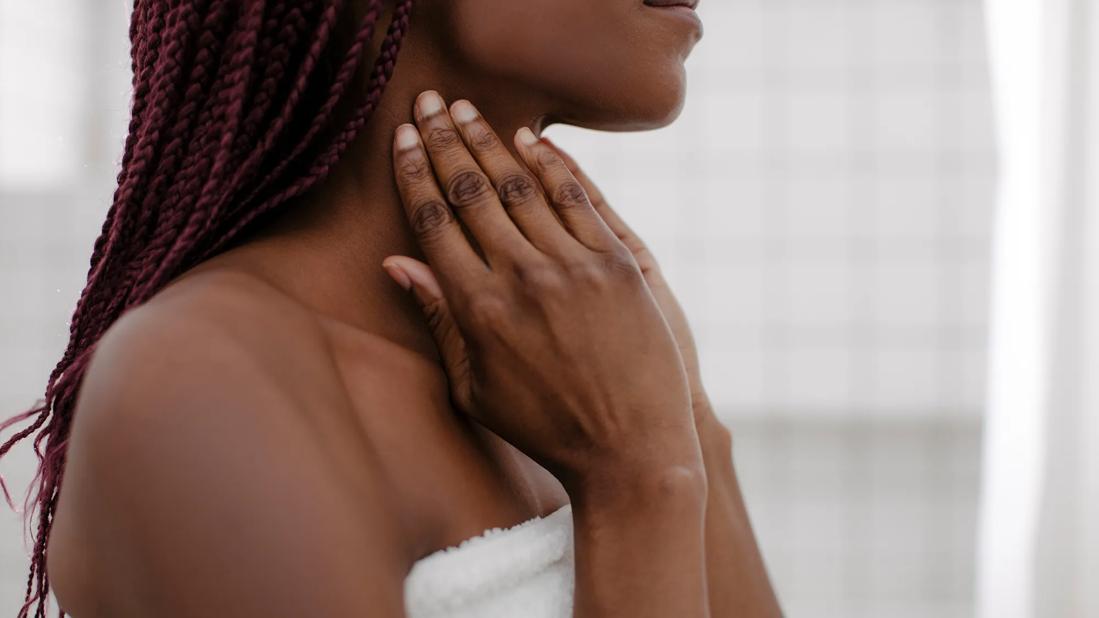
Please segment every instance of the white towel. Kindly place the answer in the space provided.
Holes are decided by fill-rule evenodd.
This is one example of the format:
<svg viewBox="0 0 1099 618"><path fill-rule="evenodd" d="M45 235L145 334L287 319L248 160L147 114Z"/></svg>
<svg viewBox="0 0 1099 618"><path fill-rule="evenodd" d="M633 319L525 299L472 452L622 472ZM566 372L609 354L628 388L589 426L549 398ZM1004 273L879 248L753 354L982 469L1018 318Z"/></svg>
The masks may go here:
<svg viewBox="0 0 1099 618"><path fill-rule="evenodd" d="M573 530L571 505L567 504L545 517L537 517L506 529L492 528L455 546L440 550L415 562L404 583L405 606L408 618L567 618L572 616L574 583Z"/></svg>

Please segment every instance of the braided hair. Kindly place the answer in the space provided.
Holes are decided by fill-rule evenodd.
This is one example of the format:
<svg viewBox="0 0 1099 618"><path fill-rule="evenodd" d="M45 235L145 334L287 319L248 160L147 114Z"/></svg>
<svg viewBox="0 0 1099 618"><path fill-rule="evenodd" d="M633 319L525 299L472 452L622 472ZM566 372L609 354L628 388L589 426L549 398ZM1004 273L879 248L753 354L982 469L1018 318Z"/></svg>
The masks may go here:
<svg viewBox="0 0 1099 618"><path fill-rule="evenodd" d="M116 190L100 235L94 243L87 280L72 317L67 348L49 377L44 396L34 407L0 424L0 431L27 420L31 422L0 445L0 458L17 443L37 432L33 442L39 465L27 497L27 523L38 517L25 596L18 617L46 617L49 587L45 564L46 546L58 497L77 390L98 339L124 312L147 301L177 275L217 253L263 217L325 178L371 115L393 73L403 37L408 30L413 0L397 0L391 21L369 74L361 64L373 45L376 27L383 13L382 0L302 0L135 0L130 23L132 86L131 115ZM11 496L0 477L0 488L11 505Z"/></svg>

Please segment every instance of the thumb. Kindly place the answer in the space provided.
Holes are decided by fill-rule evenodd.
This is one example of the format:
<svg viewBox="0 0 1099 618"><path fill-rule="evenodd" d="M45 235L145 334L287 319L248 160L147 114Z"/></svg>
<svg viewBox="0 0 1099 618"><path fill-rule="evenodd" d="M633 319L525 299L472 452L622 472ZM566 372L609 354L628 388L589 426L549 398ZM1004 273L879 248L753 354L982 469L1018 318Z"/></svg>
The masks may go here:
<svg viewBox="0 0 1099 618"><path fill-rule="evenodd" d="M441 287L430 266L415 259L403 256L389 256L381 264L391 278L403 288L411 292L424 313L429 329L436 343L449 380L452 395L463 410L467 410L471 389L467 348L451 312Z"/></svg>

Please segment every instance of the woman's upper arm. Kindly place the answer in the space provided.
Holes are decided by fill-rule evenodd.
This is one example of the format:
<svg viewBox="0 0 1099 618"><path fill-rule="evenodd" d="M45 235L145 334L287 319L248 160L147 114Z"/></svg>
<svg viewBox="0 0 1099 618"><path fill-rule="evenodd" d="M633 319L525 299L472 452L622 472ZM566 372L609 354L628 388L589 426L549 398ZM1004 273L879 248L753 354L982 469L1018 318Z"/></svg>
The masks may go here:
<svg viewBox="0 0 1099 618"><path fill-rule="evenodd" d="M59 514L71 518L64 524L83 533L95 568L97 604L112 616L155 616L171 618L210 616L375 616L387 618L403 616L403 581L408 564L385 481L371 470L341 471L311 430L305 415L257 365L226 339L206 338L204 345L189 344L176 333L169 361L155 342L146 341L93 367L81 396L68 458Z"/></svg>

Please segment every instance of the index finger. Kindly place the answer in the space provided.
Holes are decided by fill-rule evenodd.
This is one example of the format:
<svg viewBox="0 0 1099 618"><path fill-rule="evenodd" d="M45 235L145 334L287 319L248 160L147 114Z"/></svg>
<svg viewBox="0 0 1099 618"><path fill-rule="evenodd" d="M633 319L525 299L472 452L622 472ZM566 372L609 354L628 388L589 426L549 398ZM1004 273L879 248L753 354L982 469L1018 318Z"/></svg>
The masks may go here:
<svg viewBox="0 0 1099 618"><path fill-rule="evenodd" d="M579 165L573 157L548 138L543 138L557 153L585 190L594 208L620 240L634 252L645 248L639 237L611 206L595 183Z"/></svg>
<svg viewBox="0 0 1099 618"><path fill-rule="evenodd" d="M411 228L429 263L435 271L444 289L456 285L460 286L469 281L490 272L487 265L474 250L459 225L450 207L442 195L435 178L417 128L410 124L402 124L395 132L393 151L394 172L402 203Z"/></svg>

